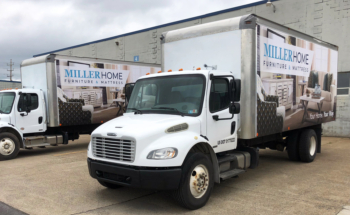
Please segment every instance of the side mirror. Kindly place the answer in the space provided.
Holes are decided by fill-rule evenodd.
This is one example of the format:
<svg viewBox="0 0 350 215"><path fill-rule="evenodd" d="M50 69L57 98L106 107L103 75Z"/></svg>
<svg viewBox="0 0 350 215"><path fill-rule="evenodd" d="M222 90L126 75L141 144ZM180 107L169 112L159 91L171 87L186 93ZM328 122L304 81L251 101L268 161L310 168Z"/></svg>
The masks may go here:
<svg viewBox="0 0 350 215"><path fill-rule="evenodd" d="M31 103L31 95L30 94L26 94L26 112L29 113L30 112L30 108L32 104Z"/></svg>
<svg viewBox="0 0 350 215"><path fill-rule="evenodd" d="M239 114L240 112L240 104L238 103L231 103L228 109L229 109L229 113L230 113L233 115L229 118L219 118L219 116L217 115L213 115L212 117L215 121L222 120L229 120L233 118L234 116L234 114Z"/></svg>
<svg viewBox="0 0 350 215"><path fill-rule="evenodd" d="M240 104L238 103L232 103L229 109L229 112L232 114L239 114L240 112Z"/></svg>
<svg viewBox="0 0 350 215"><path fill-rule="evenodd" d="M234 100L236 102L240 101L241 91L241 81L242 80L238 79L233 80L235 81L235 88L234 95L235 93Z"/></svg>
<svg viewBox="0 0 350 215"><path fill-rule="evenodd" d="M241 80L239 79L234 79L234 78L230 81L231 97L231 101L235 102L240 101L241 87Z"/></svg>
<svg viewBox="0 0 350 215"><path fill-rule="evenodd" d="M133 90L135 84L133 83L129 83L125 85L125 97L127 101L129 101Z"/></svg>

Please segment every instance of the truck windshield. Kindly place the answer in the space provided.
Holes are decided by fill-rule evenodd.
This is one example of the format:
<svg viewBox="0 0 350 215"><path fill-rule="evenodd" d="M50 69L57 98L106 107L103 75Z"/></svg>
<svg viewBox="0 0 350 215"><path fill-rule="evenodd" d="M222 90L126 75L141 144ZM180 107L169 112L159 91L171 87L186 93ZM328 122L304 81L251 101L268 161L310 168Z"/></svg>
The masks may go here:
<svg viewBox="0 0 350 215"><path fill-rule="evenodd" d="M177 76L171 76L142 79L136 82L126 112L147 113L174 114L192 116L197 116L201 113L205 86L205 79L203 75L179 75Z"/></svg>
<svg viewBox="0 0 350 215"><path fill-rule="evenodd" d="M13 92L1 92L0 95L0 113L5 114L9 114L11 112L13 104L15 97L15 93Z"/></svg>

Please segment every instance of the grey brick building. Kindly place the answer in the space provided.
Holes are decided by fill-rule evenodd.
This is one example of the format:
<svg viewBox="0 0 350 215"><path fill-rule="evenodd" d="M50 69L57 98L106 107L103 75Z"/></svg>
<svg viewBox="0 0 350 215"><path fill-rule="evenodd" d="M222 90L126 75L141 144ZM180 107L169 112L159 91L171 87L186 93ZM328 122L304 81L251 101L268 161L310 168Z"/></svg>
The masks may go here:
<svg viewBox="0 0 350 215"><path fill-rule="evenodd" d="M21 82L15 81L8 81L0 80L0 90L11 88L10 89L20 88L22 87Z"/></svg>

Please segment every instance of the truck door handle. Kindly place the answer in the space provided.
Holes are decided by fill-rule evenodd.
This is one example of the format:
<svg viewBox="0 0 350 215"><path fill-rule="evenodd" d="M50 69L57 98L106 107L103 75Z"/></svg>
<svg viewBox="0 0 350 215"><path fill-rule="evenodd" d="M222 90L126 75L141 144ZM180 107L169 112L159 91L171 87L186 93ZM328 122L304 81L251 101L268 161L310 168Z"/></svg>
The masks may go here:
<svg viewBox="0 0 350 215"><path fill-rule="evenodd" d="M231 135L235 132L236 122L235 121L231 123Z"/></svg>
<svg viewBox="0 0 350 215"><path fill-rule="evenodd" d="M41 115L38 119L38 123L41 124L43 120L43 117Z"/></svg>

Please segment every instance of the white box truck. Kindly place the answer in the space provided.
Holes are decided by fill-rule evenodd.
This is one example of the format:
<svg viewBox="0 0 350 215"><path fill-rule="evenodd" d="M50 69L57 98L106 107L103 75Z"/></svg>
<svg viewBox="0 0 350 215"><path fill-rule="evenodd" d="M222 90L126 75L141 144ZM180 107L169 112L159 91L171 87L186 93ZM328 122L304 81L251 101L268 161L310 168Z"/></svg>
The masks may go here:
<svg viewBox="0 0 350 215"><path fill-rule="evenodd" d="M101 124L117 116L121 111L123 100L120 96L126 83L133 82L139 77L148 73L155 73L160 69L157 65L137 63L130 63L101 59L82 58L52 54L25 60L21 64L22 89L8 89L0 91L0 160L7 160L15 158L21 148L28 149L60 144L68 144L68 141L78 139L80 134L89 134Z"/></svg>
<svg viewBox="0 0 350 215"><path fill-rule="evenodd" d="M312 162L321 150L321 123L335 121L338 47L254 15L238 17L204 24L163 33L161 38L162 46L162 73L152 74L139 78L134 85L126 112L123 116L110 121L100 126L92 133L88 151L89 174L105 187L114 188L122 186L172 191L175 199L186 208L197 209L205 205L212 191L214 183L234 177L244 172L249 168L257 168L259 161L259 149L268 148L281 151L287 150L290 159L295 161Z"/></svg>

